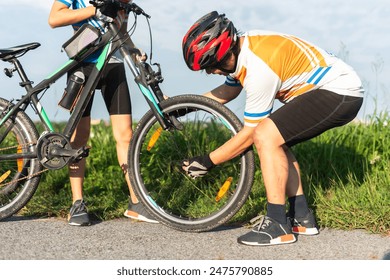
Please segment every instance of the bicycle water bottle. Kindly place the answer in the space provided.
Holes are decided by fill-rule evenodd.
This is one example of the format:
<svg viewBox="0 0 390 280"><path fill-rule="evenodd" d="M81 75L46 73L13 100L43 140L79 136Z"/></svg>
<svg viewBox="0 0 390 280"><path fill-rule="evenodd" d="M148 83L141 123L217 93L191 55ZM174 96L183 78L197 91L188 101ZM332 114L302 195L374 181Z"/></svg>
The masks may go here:
<svg viewBox="0 0 390 280"><path fill-rule="evenodd" d="M67 110L72 111L77 101L82 89L85 79L85 75L80 71L76 71L78 72L73 73L69 79L63 95L58 105Z"/></svg>

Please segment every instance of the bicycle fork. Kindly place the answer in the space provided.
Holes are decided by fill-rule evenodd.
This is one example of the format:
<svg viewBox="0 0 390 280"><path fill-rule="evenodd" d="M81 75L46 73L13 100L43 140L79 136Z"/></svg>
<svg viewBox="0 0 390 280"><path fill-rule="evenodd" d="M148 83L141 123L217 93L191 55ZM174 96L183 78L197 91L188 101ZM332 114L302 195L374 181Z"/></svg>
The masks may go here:
<svg viewBox="0 0 390 280"><path fill-rule="evenodd" d="M132 73L135 78L134 79L149 106L153 112L157 120L161 126L164 130L168 130L174 128L179 130L183 130L183 125L179 122L175 116L164 115L158 103L165 99L159 85L163 80L160 69L159 65L157 64L159 69L157 72L153 71L153 70L149 64L143 61L138 61L137 66L131 57L131 52L122 46L124 42L120 42L121 46L119 49L121 54ZM152 91L148 88L150 87Z"/></svg>

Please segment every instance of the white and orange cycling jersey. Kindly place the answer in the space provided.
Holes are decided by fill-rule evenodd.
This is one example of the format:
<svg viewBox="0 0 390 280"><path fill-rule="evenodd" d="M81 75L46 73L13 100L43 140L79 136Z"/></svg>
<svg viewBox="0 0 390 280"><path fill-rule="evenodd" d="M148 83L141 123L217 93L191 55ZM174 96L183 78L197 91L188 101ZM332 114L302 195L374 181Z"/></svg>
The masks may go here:
<svg viewBox="0 0 390 280"><path fill-rule="evenodd" d="M276 98L285 104L301 94L321 88L343 95L362 97L364 92L361 81L353 69L335 56L308 42L293 36L269 31L256 30L242 34L245 38L238 58L236 71L227 77L225 84L232 86L242 86L247 93L244 117L245 126L255 126L271 113Z"/></svg>

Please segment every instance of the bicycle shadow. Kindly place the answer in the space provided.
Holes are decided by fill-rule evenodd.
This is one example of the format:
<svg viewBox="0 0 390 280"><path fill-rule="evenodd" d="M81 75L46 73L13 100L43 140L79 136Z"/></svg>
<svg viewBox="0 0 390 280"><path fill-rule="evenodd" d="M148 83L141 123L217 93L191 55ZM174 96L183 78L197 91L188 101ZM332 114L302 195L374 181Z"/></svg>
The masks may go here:
<svg viewBox="0 0 390 280"><path fill-rule="evenodd" d="M390 260L390 251L389 251L386 253L385 254L382 259L385 260Z"/></svg>
<svg viewBox="0 0 390 280"><path fill-rule="evenodd" d="M26 216L18 215L14 215L12 216L2 220L0 220L0 223L11 222L33 221L40 221L51 220L51 219L55 220L62 221L66 224L68 223L66 219L65 218L57 217L37 216ZM90 215L91 224L90 226L98 225L99 224L104 222L93 215Z"/></svg>
<svg viewBox="0 0 390 280"><path fill-rule="evenodd" d="M12 222L27 221L40 219L41 220L45 218L39 217L23 216L15 215L10 217L9 217L0 221L1 222Z"/></svg>

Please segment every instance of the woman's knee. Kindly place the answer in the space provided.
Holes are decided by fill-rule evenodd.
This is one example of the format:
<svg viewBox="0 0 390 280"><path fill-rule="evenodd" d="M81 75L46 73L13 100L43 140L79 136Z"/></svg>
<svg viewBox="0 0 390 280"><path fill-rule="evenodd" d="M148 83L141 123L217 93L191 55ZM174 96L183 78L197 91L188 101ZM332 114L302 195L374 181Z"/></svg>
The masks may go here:
<svg viewBox="0 0 390 280"><path fill-rule="evenodd" d="M132 139L133 132L130 126L126 128L118 129L114 129L113 132L114 138L117 143L130 143L131 137Z"/></svg>

